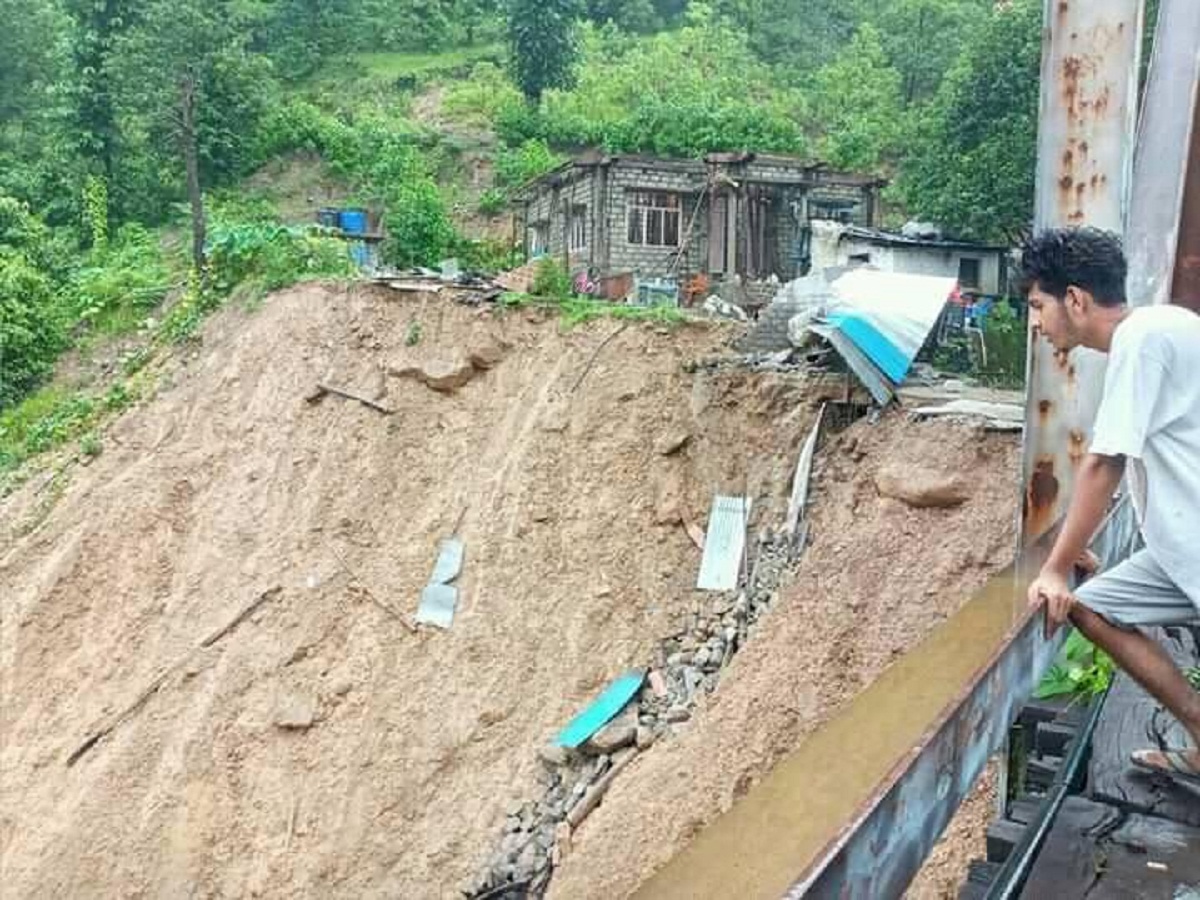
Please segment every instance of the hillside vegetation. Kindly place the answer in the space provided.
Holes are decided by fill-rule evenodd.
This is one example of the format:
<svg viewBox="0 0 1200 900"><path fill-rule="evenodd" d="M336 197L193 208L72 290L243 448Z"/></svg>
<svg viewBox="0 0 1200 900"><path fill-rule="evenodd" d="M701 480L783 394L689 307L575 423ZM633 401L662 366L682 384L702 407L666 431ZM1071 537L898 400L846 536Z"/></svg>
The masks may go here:
<svg viewBox="0 0 1200 900"><path fill-rule="evenodd" d="M453 255L474 269L498 269L515 262L510 229L498 226L512 190L582 147L693 157L715 149L787 152L890 178L886 216L933 219L958 236L1006 240L1027 227L1031 208L1041 2L1033 0L823 0L782 6L753 0L507 0L272 0L251 4L236 0L0 0L0 169L0 475L40 450L87 434L108 401L87 361L118 346L122 352L101 367L128 403L142 387L135 377L156 349L192 338L203 315L233 296L249 298L307 277L348 277L353 269L342 244L312 227L314 196L377 209L387 234L381 259L395 266L428 265ZM74 359L72 382L51 381L62 353Z"/></svg>

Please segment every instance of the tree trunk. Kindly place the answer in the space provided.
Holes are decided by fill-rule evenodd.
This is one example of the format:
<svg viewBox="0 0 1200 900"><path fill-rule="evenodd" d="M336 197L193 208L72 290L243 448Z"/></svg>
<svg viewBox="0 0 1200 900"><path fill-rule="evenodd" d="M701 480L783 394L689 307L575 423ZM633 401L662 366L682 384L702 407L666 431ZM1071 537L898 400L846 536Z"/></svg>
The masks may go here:
<svg viewBox="0 0 1200 900"><path fill-rule="evenodd" d="M200 180L197 135L195 121L195 101L196 85L194 75L188 74L180 80L180 136L186 169L187 191L191 210L192 224L192 259L197 273L203 281L205 276L206 221Z"/></svg>

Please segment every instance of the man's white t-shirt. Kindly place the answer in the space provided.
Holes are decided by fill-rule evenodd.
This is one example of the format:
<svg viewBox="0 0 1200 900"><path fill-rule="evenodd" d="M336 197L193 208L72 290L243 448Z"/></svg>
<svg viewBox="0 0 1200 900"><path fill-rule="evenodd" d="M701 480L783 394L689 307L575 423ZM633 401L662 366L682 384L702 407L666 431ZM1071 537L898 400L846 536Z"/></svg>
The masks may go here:
<svg viewBox="0 0 1200 900"><path fill-rule="evenodd" d="M1148 551L1174 582L1200 608L1200 316L1181 306L1158 305L1134 308L1115 330L1110 352L1101 405L1095 422L1091 453L1107 456L1125 456L1128 460L1127 475Z"/></svg>

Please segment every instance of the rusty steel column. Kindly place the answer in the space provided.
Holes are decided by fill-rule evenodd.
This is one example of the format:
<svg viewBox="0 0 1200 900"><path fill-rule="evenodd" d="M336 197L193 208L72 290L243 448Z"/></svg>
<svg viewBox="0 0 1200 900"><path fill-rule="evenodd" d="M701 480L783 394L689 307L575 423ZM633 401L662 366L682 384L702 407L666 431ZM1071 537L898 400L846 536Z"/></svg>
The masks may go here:
<svg viewBox="0 0 1200 900"><path fill-rule="evenodd" d="M1035 228L1086 224L1124 234L1132 170L1143 13L1141 0L1045 0L1035 213ZM1080 348L1069 355L1057 353L1035 330L1031 336L1027 390L1022 541L1027 544L1047 531L1064 515L1078 462L1085 454L1103 383L1104 361L1102 355Z"/></svg>
<svg viewBox="0 0 1200 900"><path fill-rule="evenodd" d="M1171 296L1175 302L1200 312L1200 126L1194 125L1191 136L1189 158L1183 200L1183 211L1177 247L1177 255ZM1200 123L1200 96L1197 96L1193 117L1193 123Z"/></svg>
<svg viewBox="0 0 1200 900"><path fill-rule="evenodd" d="M1149 72L1144 92L1135 161L1133 188L1125 245L1129 261L1129 300L1132 305L1166 304L1176 298L1196 308L1200 301L1200 129L1195 128L1200 101L1200 4L1193 0L1161 0Z"/></svg>

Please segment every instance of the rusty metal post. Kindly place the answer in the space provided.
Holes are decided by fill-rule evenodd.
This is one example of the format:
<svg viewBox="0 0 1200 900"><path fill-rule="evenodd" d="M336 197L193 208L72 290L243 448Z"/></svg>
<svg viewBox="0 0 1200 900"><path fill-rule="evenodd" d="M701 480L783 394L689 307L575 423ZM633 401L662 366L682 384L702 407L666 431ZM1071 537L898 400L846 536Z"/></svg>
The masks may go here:
<svg viewBox="0 0 1200 900"><path fill-rule="evenodd" d="M1139 126L1130 212L1125 244L1129 261L1129 301L1135 305L1166 304L1176 298L1195 307L1200 300L1200 129L1194 128L1200 101L1200 4L1192 0L1162 0L1160 8Z"/></svg>
<svg viewBox="0 0 1200 900"><path fill-rule="evenodd" d="M1183 199L1183 211L1177 245L1177 258L1174 274L1172 297L1175 302L1200 312L1200 94L1194 106L1193 122L1198 123L1192 130L1189 155ZM1190 0L1177 0L1187 4ZM1195 8L1189 11L1195 13Z"/></svg>
<svg viewBox="0 0 1200 900"><path fill-rule="evenodd" d="M1132 170L1143 13L1141 0L1045 0L1035 223L1036 228L1084 224L1124 233ZM1078 461L1084 456L1103 383L1104 361L1100 355L1084 349L1060 355L1035 332L1031 335L1024 465L1023 541L1026 545L1044 533L1064 515Z"/></svg>

